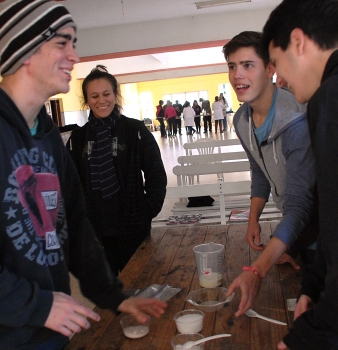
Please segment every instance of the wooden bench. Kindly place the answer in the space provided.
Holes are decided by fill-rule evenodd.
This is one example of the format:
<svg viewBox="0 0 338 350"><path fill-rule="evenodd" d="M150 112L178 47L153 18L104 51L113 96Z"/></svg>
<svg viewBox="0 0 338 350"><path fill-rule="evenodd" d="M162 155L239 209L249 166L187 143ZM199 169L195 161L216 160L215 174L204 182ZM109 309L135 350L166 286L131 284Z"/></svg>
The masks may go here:
<svg viewBox="0 0 338 350"><path fill-rule="evenodd" d="M207 138L203 138L194 142L186 143L183 146L186 152L186 155L192 155L193 150L197 150L199 154L207 154L214 153L214 149L217 148L219 154L221 151L221 147L228 146L237 146L241 145L239 139L232 139L218 140Z"/></svg>
<svg viewBox="0 0 338 350"><path fill-rule="evenodd" d="M182 156L178 157L177 162L178 160L179 165L184 166L188 166L202 164L220 163L235 160L247 160L247 156L246 152L242 151L243 152L236 152L218 153L198 155ZM189 176L185 176L185 181L190 184L194 184L194 176ZM217 177L224 179L223 173L217 173ZM196 175L197 183L199 183L199 174Z"/></svg>
<svg viewBox="0 0 338 350"><path fill-rule="evenodd" d="M233 160L235 161L231 161L220 163L212 163L185 165L187 166L181 165L176 166L173 168L173 172L177 177L177 182L178 186L193 184L194 176L209 175L215 174L218 175L218 178L223 178L223 174L228 173L242 172L246 172L250 171L250 165L248 160L241 160L237 161Z"/></svg>
<svg viewBox="0 0 338 350"><path fill-rule="evenodd" d="M247 156L246 152L242 151L238 152L216 153L211 154L199 155L197 155L179 156L177 160L180 165L190 165L204 163L212 163L228 161L233 160L248 159Z"/></svg>

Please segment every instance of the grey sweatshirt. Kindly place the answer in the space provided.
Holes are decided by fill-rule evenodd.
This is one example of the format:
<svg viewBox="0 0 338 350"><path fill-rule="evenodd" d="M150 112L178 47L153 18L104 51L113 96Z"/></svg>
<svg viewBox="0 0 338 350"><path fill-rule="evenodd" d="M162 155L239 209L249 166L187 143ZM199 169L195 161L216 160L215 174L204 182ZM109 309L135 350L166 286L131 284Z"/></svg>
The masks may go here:
<svg viewBox="0 0 338 350"><path fill-rule="evenodd" d="M236 113L234 117L234 124L236 132L249 158L252 175L251 196L269 199L270 190L274 201L283 214L283 218L272 235L280 239L290 248L302 232L309 221L313 209L315 181L315 167L313 153L310 141L308 122L305 114L306 106L298 103L292 93L284 89L277 89L275 118L269 135L265 137L260 147L257 143L253 128L251 106L245 102Z"/></svg>

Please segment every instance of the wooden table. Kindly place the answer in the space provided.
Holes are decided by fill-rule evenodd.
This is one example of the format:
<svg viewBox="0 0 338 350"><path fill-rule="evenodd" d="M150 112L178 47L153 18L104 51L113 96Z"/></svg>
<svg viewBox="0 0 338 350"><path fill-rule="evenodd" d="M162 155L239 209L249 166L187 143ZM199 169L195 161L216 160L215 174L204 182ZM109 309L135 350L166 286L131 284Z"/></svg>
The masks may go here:
<svg viewBox="0 0 338 350"><path fill-rule="evenodd" d="M170 341L177 332L173 317L176 312L194 307L184 301L190 290L200 289L194 256L192 248L196 245L213 241L225 245L225 267L223 277L223 286L227 287L234 278L240 274L243 265L249 265L256 258L259 253L251 251L245 241L246 224L182 227L165 227L153 229L151 237L143 243L120 275L126 289L141 288L156 284L169 284L174 287L181 288L180 292L168 301L168 307L166 313L159 319L152 319L150 331L146 337L135 340L128 339L124 336L119 323L122 315L116 316L110 311L95 309L101 316L101 322L93 323L90 329L74 336L65 350L104 350L108 349L133 350L162 350L171 349ZM222 333L231 333L232 337L218 339L205 343L205 350L214 349L249 350L271 350L277 348L277 344L287 332L292 323L293 313L287 310L287 299L296 297L300 286L300 274L293 269L289 264L275 266L263 281L259 297L254 308L258 312L268 317L287 322L288 326L277 325L257 318L250 318L244 315L237 319L233 315L236 305L239 301L240 293L237 292L233 302L235 306L224 308L216 312L205 313L203 333L204 337ZM277 222L262 222L262 236L268 239Z"/></svg>

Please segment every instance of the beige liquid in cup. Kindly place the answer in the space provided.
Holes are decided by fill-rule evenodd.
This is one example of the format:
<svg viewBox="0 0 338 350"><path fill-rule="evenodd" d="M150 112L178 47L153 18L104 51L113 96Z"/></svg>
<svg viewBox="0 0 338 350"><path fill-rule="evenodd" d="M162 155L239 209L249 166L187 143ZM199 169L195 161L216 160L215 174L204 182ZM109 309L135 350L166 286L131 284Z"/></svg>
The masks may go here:
<svg viewBox="0 0 338 350"><path fill-rule="evenodd" d="M131 338L140 338L144 336L149 333L149 329L147 326L143 326L142 325L138 326L129 326L123 329L123 331L126 337Z"/></svg>
<svg viewBox="0 0 338 350"><path fill-rule="evenodd" d="M212 272L208 274L200 274L199 277L199 282L201 286L207 288L211 288L216 287L221 284L218 278L220 274Z"/></svg>

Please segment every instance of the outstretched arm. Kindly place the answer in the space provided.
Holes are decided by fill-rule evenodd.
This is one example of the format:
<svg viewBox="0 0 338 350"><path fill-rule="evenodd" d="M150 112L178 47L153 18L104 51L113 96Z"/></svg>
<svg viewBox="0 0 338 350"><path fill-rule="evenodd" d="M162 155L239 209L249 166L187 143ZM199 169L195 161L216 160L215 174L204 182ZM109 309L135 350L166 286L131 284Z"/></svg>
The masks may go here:
<svg viewBox="0 0 338 350"><path fill-rule="evenodd" d="M83 329L87 329L91 326L87 318L88 318L94 321L100 321L100 316L90 308L86 307L80 302L71 296L58 292L53 292L53 304L44 326L69 337L75 333L79 333ZM125 300L118 306L118 311L133 314L139 323L144 323L147 319L145 313L157 318L163 314L167 305L166 303L156 299L136 298L131 297L131 298Z"/></svg>
<svg viewBox="0 0 338 350"><path fill-rule="evenodd" d="M258 272L259 276L254 273L250 271L245 271L235 279L229 287L228 296L232 294L237 288L240 288L242 297L239 306L239 308L235 314L236 318L237 317L245 313L254 303L257 298L260 289L261 281L267 274L271 268L287 250L287 246L278 238L272 237L272 238L262 253L256 261L252 263L252 266L256 267Z"/></svg>

